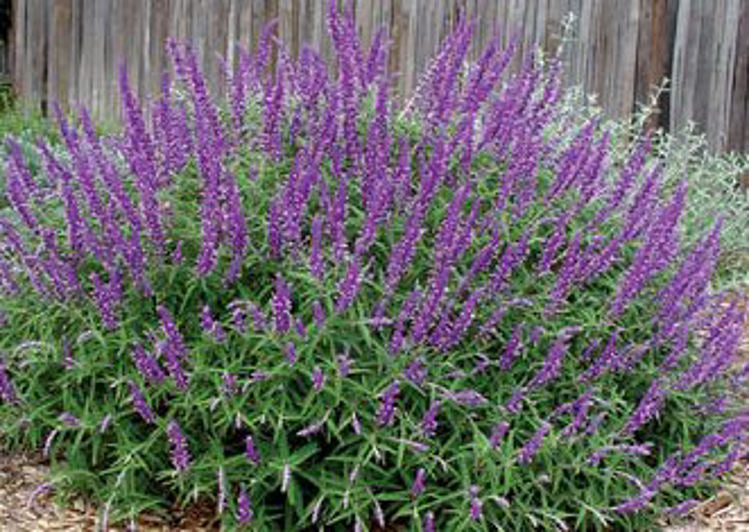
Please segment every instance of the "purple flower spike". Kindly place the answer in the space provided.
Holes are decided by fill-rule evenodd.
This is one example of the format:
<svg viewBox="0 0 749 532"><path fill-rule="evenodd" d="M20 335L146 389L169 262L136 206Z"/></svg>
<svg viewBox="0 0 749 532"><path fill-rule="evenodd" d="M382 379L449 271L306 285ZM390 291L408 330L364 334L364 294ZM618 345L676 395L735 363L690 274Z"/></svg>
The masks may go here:
<svg viewBox="0 0 749 532"><path fill-rule="evenodd" d="M426 472L424 468L420 468L417 473L411 488L411 495L415 498L422 494L426 487Z"/></svg>
<svg viewBox="0 0 749 532"><path fill-rule="evenodd" d="M209 306L205 305L201 312L201 321L204 332L212 336L217 343L223 343L225 340L225 334L223 329L220 324L214 320Z"/></svg>
<svg viewBox="0 0 749 532"><path fill-rule="evenodd" d="M307 337L307 328L304 322L301 318L295 320L294 325L295 329L297 333L302 339L306 339Z"/></svg>
<svg viewBox="0 0 749 532"><path fill-rule="evenodd" d="M255 446L253 437L249 434L245 439L245 455L249 461L256 465L260 464L260 456Z"/></svg>
<svg viewBox="0 0 749 532"><path fill-rule="evenodd" d="M359 289L362 280L360 270L358 259L353 259L349 265L345 276L338 286L338 291L340 295L336 302L335 309L340 314L350 307Z"/></svg>
<svg viewBox="0 0 749 532"><path fill-rule="evenodd" d="M289 287L280 274L276 277L275 286L275 292L271 303L273 310L275 321L275 328L278 333L283 334L289 331L291 326L291 293Z"/></svg>
<svg viewBox="0 0 749 532"><path fill-rule="evenodd" d="M173 420L169 422L167 429L167 434L172 446L172 462L175 468L179 472L184 472L189 468L190 462L190 457L185 436L184 436L180 427L176 421Z"/></svg>
<svg viewBox="0 0 749 532"><path fill-rule="evenodd" d="M6 372L5 367L1 359L0 361L0 399L8 403L15 402L17 399L14 388L10 379Z"/></svg>
<svg viewBox="0 0 749 532"><path fill-rule="evenodd" d="M157 310L161 320L163 330L167 336L167 340L161 345L161 351L164 355L167 361L167 365L169 372L174 379L178 389L182 390L186 390L188 386L188 379L184 372L181 364L181 360L187 352L181 335L175 324L171 315L165 307L159 306Z"/></svg>
<svg viewBox="0 0 749 532"><path fill-rule="evenodd" d="M483 503L478 496L479 490L478 486L472 485L469 490L470 496L470 519L473 521L480 521L483 517Z"/></svg>
<svg viewBox="0 0 749 532"><path fill-rule="evenodd" d="M90 276L94 289L94 298L105 326L109 329L115 329L117 326L117 320L115 314L115 308L117 301L114 294L110 288L110 283L104 283L96 272L92 272Z"/></svg>
<svg viewBox="0 0 749 532"><path fill-rule="evenodd" d="M551 424L544 422L537 430L531 438L529 439L521 450L518 459L521 464L526 464L531 462L533 458L540 448L546 435L551 430Z"/></svg>
<svg viewBox="0 0 749 532"><path fill-rule="evenodd" d="M159 365L155 358L151 357L140 344L136 344L132 353L132 357L135 364L142 377L148 382L152 384L157 384L164 381L166 379L166 375Z"/></svg>
<svg viewBox="0 0 749 532"><path fill-rule="evenodd" d="M315 322L315 324L318 329L322 329L324 327L326 318L325 311L322 305L319 301L314 301L312 309L313 315Z"/></svg>
<svg viewBox="0 0 749 532"><path fill-rule="evenodd" d="M349 376L351 360L347 354L338 356L338 368L339 374L341 378L345 378Z"/></svg>
<svg viewBox="0 0 749 532"><path fill-rule="evenodd" d="M521 343L523 331L523 325L517 325L513 331L505 347L505 350L499 362L499 366L504 372L509 370L522 349Z"/></svg>
<svg viewBox="0 0 749 532"><path fill-rule="evenodd" d="M230 396L237 394L237 380L236 376L229 373L225 372L222 377L222 391L225 395Z"/></svg>
<svg viewBox="0 0 749 532"><path fill-rule="evenodd" d="M406 378L417 386L421 386L424 382L427 376L427 371L422 358L417 358L404 370L404 374Z"/></svg>
<svg viewBox="0 0 749 532"><path fill-rule="evenodd" d="M528 385L529 389L537 389L556 378L561 371L561 367L566 351L566 345L564 340L560 339L553 344L542 366Z"/></svg>
<svg viewBox="0 0 749 532"><path fill-rule="evenodd" d="M312 377L313 385L314 390L319 392L323 388L326 379L324 374L319 366L315 366Z"/></svg>
<svg viewBox="0 0 749 532"><path fill-rule="evenodd" d="M493 429L489 440L490 446L493 450L497 449L501 443L509 428L509 422L503 421L496 425Z"/></svg>
<svg viewBox="0 0 749 532"><path fill-rule="evenodd" d="M237 504L238 505L237 516L237 521L242 525L247 525L253 521L254 515L251 505L249 496L244 486L241 486Z"/></svg>
<svg viewBox="0 0 749 532"><path fill-rule="evenodd" d="M399 393L399 383L396 379L381 395L381 399L380 406L377 417L377 424L380 426L390 426L394 421L396 409L395 403Z"/></svg>
<svg viewBox="0 0 749 532"><path fill-rule="evenodd" d="M480 406L487 403L487 399L482 395L474 390L466 389L467 390L452 391L448 391L445 393L445 397L461 405L468 406Z"/></svg>
<svg viewBox="0 0 749 532"><path fill-rule="evenodd" d="M66 425L71 428L75 428L80 426L80 420L70 412L64 412L59 416L59 420L63 422Z"/></svg>
<svg viewBox="0 0 749 532"><path fill-rule="evenodd" d="M296 362L297 358L294 342L289 342L287 345L285 350L286 360L289 365L292 365Z"/></svg>
<svg viewBox="0 0 749 532"><path fill-rule="evenodd" d="M421 430L425 437L430 438L434 437L438 425L436 418L439 412L441 406L439 401L433 401L423 418L421 424Z"/></svg>
<svg viewBox="0 0 749 532"><path fill-rule="evenodd" d="M129 385L131 392L133 404L138 413L145 422L151 424L155 422L155 418L152 410L148 405L142 392L134 381L130 380Z"/></svg>
<svg viewBox="0 0 749 532"><path fill-rule="evenodd" d="M424 532L435 532L435 523L434 514L432 511L428 511L424 519L423 528Z"/></svg>

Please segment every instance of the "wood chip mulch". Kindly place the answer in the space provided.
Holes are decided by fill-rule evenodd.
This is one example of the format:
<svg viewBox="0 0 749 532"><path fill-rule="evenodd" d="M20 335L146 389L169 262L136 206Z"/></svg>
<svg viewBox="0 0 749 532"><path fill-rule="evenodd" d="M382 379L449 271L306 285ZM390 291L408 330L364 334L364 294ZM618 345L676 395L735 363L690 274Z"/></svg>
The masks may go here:
<svg viewBox="0 0 749 532"><path fill-rule="evenodd" d="M30 454L6 454L0 451L0 532L98 532L102 530L101 516L97 509L79 498L72 501L65 508L55 504L53 493L48 489L49 468L42 456ZM140 532L211 532L218 531L213 507L203 504L181 509L175 509L170 523L158 516L145 514L140 516L137 523L106 527L109 532L124 532L128 530L136 530Z"/></svg>

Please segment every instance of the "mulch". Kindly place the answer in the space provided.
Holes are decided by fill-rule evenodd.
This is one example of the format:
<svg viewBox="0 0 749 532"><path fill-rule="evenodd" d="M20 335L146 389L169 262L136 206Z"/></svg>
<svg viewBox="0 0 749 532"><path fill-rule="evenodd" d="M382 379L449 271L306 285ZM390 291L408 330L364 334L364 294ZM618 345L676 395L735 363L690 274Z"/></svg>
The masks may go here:
<svg viewBox="0 0 749 532"><path fill-rule="evenodd" d="M102 530L101 513L98 509L80 498L73 499L64 507L57 505L52 492L46 488L50 472L46 461L38 454L0 454L0 532L98 532ZM213 532L218 530L213 505L197 504L183 509L174 509L170 523L158 516L146 514L140 516L135 526L129 523L119 526L109 526L107 530L113 532L124 532L128 530L136 530L141 532Z"/></svg>

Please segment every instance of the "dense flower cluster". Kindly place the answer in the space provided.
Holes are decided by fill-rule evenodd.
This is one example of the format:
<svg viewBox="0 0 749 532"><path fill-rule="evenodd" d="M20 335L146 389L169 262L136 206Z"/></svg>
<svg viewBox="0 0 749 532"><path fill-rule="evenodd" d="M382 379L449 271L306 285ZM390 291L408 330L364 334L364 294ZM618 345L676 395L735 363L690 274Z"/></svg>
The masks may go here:
<svg viewBox="0 0 749 532"><path fill-rule="evenodd" d="M39 140L36 161L26 159L17 141L8 140L3 189L8 208L0 214L0 287L6 300L4 354L0 362L0 429L33 426L29 442L44 441L45 456L69 449L71 462L88 464L114 491L127 485L124 506L143 508L171 497L214 496L222 519L242 527L297 517L303 525L346 522L357 530L410 516L415 530L559 528L563 525L631 527L649 506L685 510L690 488L727 472L749 449L749 416L736 408L731 388L742 384L749 369L729 380L746 315L746 302L734 294L711 291L711 280L720 255L721 219L694 246L684 246L680 227L690 187L670 178L648 135L624 145L599 118L580 120L562 105L561 60L526 55L513 75L507 71L519 46L494 39L474 62L468 61L476 23L461 17L403 109L390 92L388 34L379 31L365 50L356 33L352 1L341 14L330 0L327 21L336 65L334 77L318 53L304 46L296 59L275 38L276 22L266 25L254 53L240 49L225 69L226 99L210 93L193 48L168 41L176 76L165 75L150 114L139 104L124 67L118 77L124 127L118 135L100 136L84 109L71 118L57 110L60 144ZM711 414L694 420L696 408ZM548 132L562 122L562 135Z"/></svg>

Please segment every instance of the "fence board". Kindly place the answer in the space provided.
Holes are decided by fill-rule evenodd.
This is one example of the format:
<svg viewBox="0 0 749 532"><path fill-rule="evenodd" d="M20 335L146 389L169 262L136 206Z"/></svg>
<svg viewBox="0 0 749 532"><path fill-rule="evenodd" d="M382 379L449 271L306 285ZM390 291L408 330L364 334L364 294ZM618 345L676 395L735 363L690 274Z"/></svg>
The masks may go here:
<svg viewBox="0 0 749 532"><path fill-rule="evenodd" d="M562 34L563 21L569 12L575 13L574 39L567 43L564 53L566 84L580 84L590 93L596 93L604 110L614 117L626 117L665 75L672 78L672 91L661 100L662 124L675 130L690 120L699 122L713 149L746 149L749 144L747 92L749 88L749 1L733 0L624 0L613 2L594 0L354 0L354 10L365 53L378 27L385 26L392 46L388 63L398 93L404 97L413 91L420 75L442 40L456 23L459 11L476 20L476 44L469 55L476 59L482 46L498 35L505 44L517 36L520 49L510 68L516 71L530 52L541 46L550 53L556 50ZM100 119L118 119L117 69L125 58L131 85L143 97L158 92L161 72L170 65L163 45L168 35L194 45L213 92L225 90L225 77L217 56L226 58L228 66L236 63L236 42L251 50L266 22L277 17L277 31L294 57L305 43L321 51L322 57L333 63L334 52L327 34L326 0L14 0L13 17L13 83L26 104L43 107L46 101L59 101L63 107L84 103Z"/></svg>

